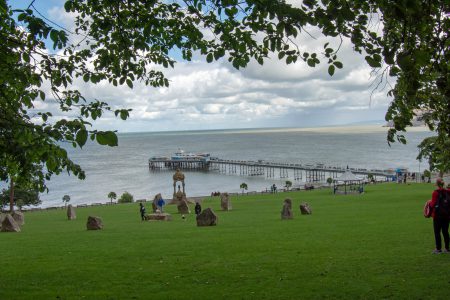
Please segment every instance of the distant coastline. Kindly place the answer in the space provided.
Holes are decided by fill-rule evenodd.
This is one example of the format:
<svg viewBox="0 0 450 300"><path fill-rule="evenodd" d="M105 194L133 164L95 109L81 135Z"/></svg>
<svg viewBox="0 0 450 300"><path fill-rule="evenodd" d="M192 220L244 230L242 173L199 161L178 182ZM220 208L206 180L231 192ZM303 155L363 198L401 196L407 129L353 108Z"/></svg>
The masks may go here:
<svg viewBox="0 0 450 300"><path fill-rule="evenodd" d="M239 134L260 133L305 132L319 133L352 134L384 132L388 132L388 126L381 124L372 124L366 125L356 124L354 125L350 124L348 125L325 126L321 127L284 127L262 128L251 128L229 129L184 130L176 131L165 131L143 132L124 132L118 134L128 135L137 134L166 135L173 135L186 134L190 135L213 134ZM415 126L411 127L407 127L407 132L426 132L430 130L425 126Z"/></svg>

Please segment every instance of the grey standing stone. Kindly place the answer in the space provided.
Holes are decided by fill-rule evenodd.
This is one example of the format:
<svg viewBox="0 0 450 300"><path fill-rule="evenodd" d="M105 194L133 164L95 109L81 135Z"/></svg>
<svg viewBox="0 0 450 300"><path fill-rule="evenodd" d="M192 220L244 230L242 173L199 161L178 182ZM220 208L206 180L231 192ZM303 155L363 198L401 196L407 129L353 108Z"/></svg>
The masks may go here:
<svg viewBox="0 0 450 300"><path fill-rule="evenodd" d="M99 230L103 229L103 223L101 218L99 217L94 216L90 216L88 217L87 226L87 230Z"/></svg>
<svg viewBox="0 0 450 300"><path fill-rule="evenodd" d="M300 210L302 215L308 215L312 214L312 210L308 203L302 203L300 206Z"/></svg>
<svg viewBox="0 0 450 300"><path fill-rule="evenodd" d="M281 213L281 219L293 219L292 204L292 200L288 198L287 197L284 201L283 206Z"/></svg>
<svg viewBox="0 0 450 300"><path fill-rule="evenodd" d="M231 202L230 202L228 193L225 192L220 195L221 201L221 209L225 211L229 211L233 209L232 208Z"/></svg>
<svg viewBox="0 0 450 300"><path fill-rule="evenodd" d="M24 220L24 214L22 212L18 211L13 211L12 216L17 224L20 226L21 226L25 223Z"/></svg>
<svg viewBox="0 0 450 300"><path fill-rule="evenodd" d="M216 215L212 210L211 208L208 208L204 210L196 217L197 225L198 226L213 226L217 225L218 219Z"/></svg>
<svg viewBox="0 0 450 300"><path fill-rule="evenodd" d="M181 199L183 200L180 200L177 206L179 214L190 214L190 210L186 200L185 199Z"/></svg>
<svg viewBox="0 0 450 300"><path fill-rule="evenodd" d="M76 218L76 214L75 209L70 203L67 208L67 214L68 220L75 220Z"/></svg>
<svg viewBox="0 0 450 300"><path fill-rule="evenodd" d="M6 215L3 221L2 220L1 232L19 232L21 231L20 226L19 226L11 215Z"/></svg>
<svg viewBox="0 0 450 300"><path fill-rule="evenodd" d="M160 199L162 199L162 197L160 193L159 192L156 196L155 194L154 200L152 202L152 207L153 213L156 213L158 209L158 208L157 204Z"/></svg>

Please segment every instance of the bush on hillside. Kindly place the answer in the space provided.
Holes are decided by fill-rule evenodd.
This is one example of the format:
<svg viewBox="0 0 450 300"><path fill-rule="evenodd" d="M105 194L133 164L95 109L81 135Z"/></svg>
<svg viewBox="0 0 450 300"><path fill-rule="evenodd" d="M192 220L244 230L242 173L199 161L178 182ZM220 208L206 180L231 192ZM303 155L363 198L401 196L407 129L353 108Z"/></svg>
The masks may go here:
<svg viewBox="0 0 450 300"><path fill-rule="evenodd" d="M120 203L131 203L135 200L134 199L133 195L126 191L127 192L124 192L121 196L118 201Z"/></svg>

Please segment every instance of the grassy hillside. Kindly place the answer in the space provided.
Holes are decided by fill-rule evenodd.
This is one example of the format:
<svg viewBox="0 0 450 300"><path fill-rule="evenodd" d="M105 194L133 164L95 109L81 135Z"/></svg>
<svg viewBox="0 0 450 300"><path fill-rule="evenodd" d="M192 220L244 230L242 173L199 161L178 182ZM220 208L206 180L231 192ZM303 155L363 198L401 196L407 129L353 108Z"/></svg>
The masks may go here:
<svg viewBox="0 0 450 300"><path fill-rule="evenodd" d="M406 185L384 184L368 186L364 195L334 196L327 190L232 197L233 211L221 212L218 198L205 200L202 207L212 207L219 217L219 224L215 227L197 227L193 214L183 221L173 205L166 208L175 218L170 222L140 222L138 204L128 204L82 208L77 209L77 221L67 221L63 210L25 213L25 223L21 233L0 233L1 262L0 283L0 299L277 299L362 298L369 299L392 298L428 298L443 299L449 296L450 280L450 254L431 255L434 245L431 220L422 216L423 203L431 197L432 185L420 184ZM281 221L280 214L283 200L286 196L294 200L294 219ZM102 216L105 226L103 231L87 231L85 226L88 215ZM312 205L313 215L300 216L299 204L305 201Z"/></svg>

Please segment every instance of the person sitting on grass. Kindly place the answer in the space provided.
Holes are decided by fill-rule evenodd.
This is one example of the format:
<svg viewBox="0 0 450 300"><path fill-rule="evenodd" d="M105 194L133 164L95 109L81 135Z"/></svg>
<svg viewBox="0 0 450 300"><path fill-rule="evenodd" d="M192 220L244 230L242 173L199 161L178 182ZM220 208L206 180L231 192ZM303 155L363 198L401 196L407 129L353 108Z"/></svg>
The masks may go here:
<svg viewBox="0 0 450 300"><path fill-rule="evenodd" d="M432 198L430 204L432 208L433 227L434 231L436 247L432 254L437 254L442 253L441 232L443 236L445 245L445 253L450 253L449 242L449 221L450 217L449 208L449 194L448 190L444 189L444 182L442 179L438 178L436 182L437 189L432 193Z"/></svg>

